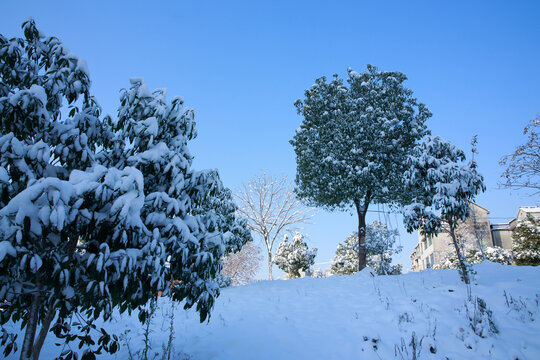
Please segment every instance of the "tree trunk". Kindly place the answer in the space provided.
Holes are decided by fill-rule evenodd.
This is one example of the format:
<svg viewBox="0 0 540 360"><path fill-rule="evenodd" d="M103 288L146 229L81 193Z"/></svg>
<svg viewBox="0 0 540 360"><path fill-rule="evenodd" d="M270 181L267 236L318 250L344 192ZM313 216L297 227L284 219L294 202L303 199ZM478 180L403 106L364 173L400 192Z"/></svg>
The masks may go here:
<svg viewBox="0 0 540 360"><path fill-rule="evenodd" d="M38 291L38 293L32 295L32 299L30 307L28 314L28 320L26 325L26 329L21 353L20 360L31 360L33 355L32 353L33 351L34 339L37 327L39 316L40 295Z"/></svg>
<svg viewBox="0 0 540 360"><path fill-rule="evenodd" d="M52 321L56 315L56 312L52 306L48 311L48 312L44 320L41 328L33 348L33 352L32 356L33 360L38 360L39 358L40 352L44 343L45 339L47 335Z"/></svg>
<svg viewBox="0 0 540 360"><path fill-rule="evenodd" d="M272 256L271 251L268 251L268 272L269 280L272 280Z"/></svg>
<svg viewBox="0 0 540 360"><path fill-rule="evenodd" d="M354 201L357 213L358 221L358 246L359 244L358 253L358 272L365 268L366 264L366 248L365 244L366 228L366 222L365 220L369 203L370 192L368 192L364 200L363 207L360 203L360 200L356 199Z"/></svg>
<svg viewBox="0 0 540 360"><path fill-rule="evenodd" d="M455 225L451 220L449 223L449 232L457 254L459 264L461 271L462 279L466 285L470 284L470 281L466 264L465 265L465 260L459 248L459 243L458 245L457 239L455 235Z"/></svg>

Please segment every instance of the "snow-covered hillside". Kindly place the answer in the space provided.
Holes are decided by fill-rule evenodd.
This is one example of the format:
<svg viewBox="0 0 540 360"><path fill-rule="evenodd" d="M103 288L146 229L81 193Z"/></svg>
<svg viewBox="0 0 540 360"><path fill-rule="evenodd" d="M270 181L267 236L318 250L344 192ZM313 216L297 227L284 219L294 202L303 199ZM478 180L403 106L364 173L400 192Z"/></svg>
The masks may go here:
<svg viewBox="0 0 540 360"><path fill-rule="evenodd" d="M396 276L373 276L368 270L349 276L335 276L324 279L309 278L281 281L265 281L245 286L224 289L215 306L209 323L199 324L197 312L183 310L176 304L174 323L175 336L174 345L176 359L204 360L209 359L245 360L324 359L535 359L540 359L540 268L507 266L486 262L474 267L477 272L475 284L471 287L472 301L468 301L467 288L461 283L456 270L433 270ZM133 354L143 347L143 330L135 315L122 314L112 323L106 324L106 328L119 334L124 334L121 351L111 357L118 359L129 359L129 349ZM171 302L166 298L161 298L152 323L151 338L152 353L161 352L169 337ZM51 333L42 354L44 359L54 358L58 351Z"/></svg>

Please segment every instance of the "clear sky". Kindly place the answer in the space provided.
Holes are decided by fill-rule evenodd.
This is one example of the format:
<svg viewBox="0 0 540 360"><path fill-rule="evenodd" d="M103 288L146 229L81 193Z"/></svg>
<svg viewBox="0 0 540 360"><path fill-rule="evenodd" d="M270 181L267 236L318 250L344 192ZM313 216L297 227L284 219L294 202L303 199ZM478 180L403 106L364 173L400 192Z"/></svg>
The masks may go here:
<svg viewBox="0 0 540 360"><path fill-rule="evenodd" d="M59 37L75 53L88 62L93 86L93 92L106 113L114 114L118 105L119 89L129 86L129 77L144 77L150 88L168 88L169 96L182 95L188 106L195 109L199 137L189 145L197 168L218 168L225 184L233 190L262 170L294 179L296 168L294 153L289 141L302 120L292 104L319 77L336 73L344 77L348 66L361 73L369 62L383 70L404 72L408 77L406 84L433 113L428 125L434 135L439 135L468 150L471 137L478 134L479 168L485 177L487 191L477 198L477 203L491 211L492 222L505 222L515 216L519 205L538 205L539 199L522 192L511 192L497 186L503 169L497 162L525 140L521 129L540 112L540 1L226 1L18 1L4 1L0 15L0 33L7 37L22 36L20 25L31 15L45 35ZM304 227L311 245L319 248L318 262L329 262L337 245L357 226L355 218L346 213L328 213L320 211L311 224ZM396 259L409 269L409 256L417 240L416 234L406 234L401 226L400 239L405 251ZM402 220L392 214L392 227ZM378 219L379 213L371 213L370 220Z"/></svg>

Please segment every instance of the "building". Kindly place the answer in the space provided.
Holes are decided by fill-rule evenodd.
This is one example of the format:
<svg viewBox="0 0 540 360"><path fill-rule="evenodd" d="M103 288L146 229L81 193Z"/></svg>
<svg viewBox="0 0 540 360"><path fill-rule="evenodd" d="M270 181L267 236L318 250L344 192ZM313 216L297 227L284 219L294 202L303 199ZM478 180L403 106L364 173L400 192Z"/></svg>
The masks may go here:
<svg viewBox="0 0 540 360"><path fill-rule="evenodd" d="M517 216L507 223L499 224L491 224L488 217L490 211L476 204L471 203L471 216L464 222L459 225L456 231L456 235L458 242L468 248L480 249L480 246L485 247L499 247L507 249L512 249L512 234L518 222L527 218L528 214L534 217L540 217L540 207L520 207ZM412 271L419 271L430 268L437 267L443 260L448 253L455 251L450 235L443 229L437 236L425 237L419 233L419 242L416 246L414 251L411 255L412 267Z"/></svg>

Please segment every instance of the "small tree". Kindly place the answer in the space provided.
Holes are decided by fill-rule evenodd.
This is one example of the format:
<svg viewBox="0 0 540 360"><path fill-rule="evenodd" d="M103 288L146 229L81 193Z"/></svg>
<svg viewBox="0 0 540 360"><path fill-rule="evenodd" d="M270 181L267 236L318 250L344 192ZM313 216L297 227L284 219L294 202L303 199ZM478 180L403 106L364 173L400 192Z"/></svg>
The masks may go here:
<svg viewBox="0 0 540 360"><path fill-rule="evenodd" d="M224 275L228 277L232 280L232 284L236 286L245 285L251 282L255 279L258 270L263 259L261 255L261 249L252 242L249 242L244 245L240 251L226 255L223 260L223 268L221 272Z"/></svg>
<svg viewBox="0 0 540 360"><path fill-rule="evenodd" d="M501 159L500 164L507 167L502 176L505 180L503 185L507 187L521 189L519 188L532 189L536 195L540 190L540 140L536 129L540 124L540 115L524 128L523 133L528 136L527 142L517 147L514 153L506 156Z"/></svg>
<svg viewBox="0 0 540 360"><path fill-rule="evenodd" d="M536 266L540 265L540 219L528 215L527 219L521 220L518 223L512 235L513 243L512 248L516 265L529 265Z"/></svg>
<svg viewBox="0 0 540 360"><path fill-rule="evenodd" d="M348 88L337 75L328 83L325 77L317 79L314 85L305 92L305 99L296 101L295 106L304 119L291 142L296 153L297 169L296 183L298 196L314 206L320 206L330 210L355 208L358 219L358 240L357 269L361 270L366 265L366 217L370 204L401 204L403 190L403 175L407 157L415 145L427 132L424 122L431 116L430 111L412 96L412 91L402 86L407 77L399 72L378 71L374 66L368 65L366 72L359 74L349 68Z"/></svg>
<svg viewBox="0 0 540 360"><path fill-rule="evenodd" d="M301 277L301 272L310 273L311 266L314 264L317 252L316 248L309 249L307 243L303 240L304 236L297 231L292 240L292 244L289 240L289 237L286 233L283 240L279 245L274 257L273 262L283 271L287 274L288 278L297 278Z"/></svg>
<svg viewBox="0 0 540 360"><path fill-rule="evenodd" d="M272 280L272 250L276 239L282 231L295 224L305 222L312 217L310 210L303 207L291 188L288 185L286 176L280 178L266 174L262 174L253 178L247 185L243 185L242 189L238 191L237 197L240 201L238 212L241 217L247 219L249 229L260 235L266 246L268 261L268 269L269 279Z"/></svg>
<svg viewBox="0 0 540 360"><path fill-rule="evenodd" d="M459 261L461 278L466 284L470 283L466 261L460 249L456 233L458 223L465 221L470 214L469 204L479 192L485 190L483 178L477 171L477 165L474 159L465 164L465 153L460 149L438 137L428 136L415 150L409 158L410 169L405 173L405 181L409 187L408 192L412 198L412 204L404 207L404 223L409 232L419 229L421 234L429 236L436 235L442 230L447 231L451 238ZM476 151L476 139L474 138L472 143L473 147L473 155Z"/></svg>
<svg viewBox="0 0 540 360"><path fill-rule="evenodd" d="M368 265L380 275L395 275L401 273L402 265L391 265L392 259L392 255L398 253L402 250L401 246L395 246L395 238L397 235L397 230L389 230L386 225L378 221L374 221L373 224L368 224L366 235L367 261ZM335 254L331 265L331 269L334 274L343 275L349 275L357 272L357 250L358 244L357 239L357 235L354 231L345 241L343 244L339 244Z"/></svg>

